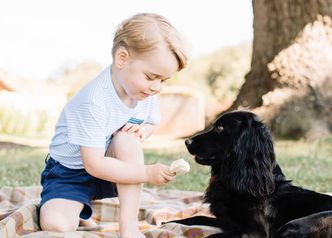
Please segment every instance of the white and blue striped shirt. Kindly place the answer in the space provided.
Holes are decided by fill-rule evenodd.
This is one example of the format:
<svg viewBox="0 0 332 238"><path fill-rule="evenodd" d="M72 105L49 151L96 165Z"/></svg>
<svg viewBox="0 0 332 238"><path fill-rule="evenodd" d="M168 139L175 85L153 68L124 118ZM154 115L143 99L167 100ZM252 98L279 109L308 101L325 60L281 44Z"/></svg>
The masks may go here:
<svg viewBox="0 0 332 238"><path fill-rule="evenodd" d="M95 79L91 81L76 94L66 105L62 111L56 125L55 132L49 147L49 152L51 157L66 167L74 169L79 169L84 168L80 153L80 146L84 146L98 148L104 148L106 152L110 142L112 134L123 126L128 122L140 124L144 122L154 124L160 123L160 112L156 96L152 96L138 102L135 108L130 108L124 104L118 96L111 79L111 67L109 66L98 75Z"/></svg>

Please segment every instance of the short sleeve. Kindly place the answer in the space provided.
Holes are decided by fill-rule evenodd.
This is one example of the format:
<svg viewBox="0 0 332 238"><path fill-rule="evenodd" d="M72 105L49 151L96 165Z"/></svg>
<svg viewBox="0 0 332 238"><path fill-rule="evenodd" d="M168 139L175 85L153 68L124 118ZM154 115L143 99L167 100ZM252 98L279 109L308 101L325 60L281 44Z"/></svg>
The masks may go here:
<svg viewBox="0 0 332 238"><path fill-rule="evenodd" d="M157 95L151 97L151 101L149 106L148 115L146 121L146 123L154 124L159 124L161 120L161 115L160 111L159 102Z"/></svg>
<svg viewBox="0 0 332 238"><path fill-rule="evenodd" d="M68 143L74 144L82 146L102 148L105 148L105 142L106 138L105 134L106 128L106 110L99 106L91 104L86 103L81 105L74 110L67 111L66 113L68 137Z"/></svg>

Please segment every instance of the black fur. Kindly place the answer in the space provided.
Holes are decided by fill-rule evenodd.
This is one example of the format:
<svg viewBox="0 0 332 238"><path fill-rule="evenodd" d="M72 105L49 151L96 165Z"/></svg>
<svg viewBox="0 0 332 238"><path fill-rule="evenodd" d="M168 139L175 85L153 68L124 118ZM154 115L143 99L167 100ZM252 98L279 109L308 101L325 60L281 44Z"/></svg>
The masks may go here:
<svg viewBox="0 0 332 238"><path fill-rule="evenodd" d="M207 129L186 140L187 149L194 157L197 163L211 166L211 178L205 194L205 202L210 203L210 211L217 218L211 218L200 216L176 221L176 222L189 225L211 225L221 228L223 232L208 237L252 238L299 237L313 238L324 237L328 238L332 237L332 197L292 185L291 181L286 179L275 159L272 137L268 129L255 114L243 111L235 111L223 115L216 120L214 124Z"/></svg>

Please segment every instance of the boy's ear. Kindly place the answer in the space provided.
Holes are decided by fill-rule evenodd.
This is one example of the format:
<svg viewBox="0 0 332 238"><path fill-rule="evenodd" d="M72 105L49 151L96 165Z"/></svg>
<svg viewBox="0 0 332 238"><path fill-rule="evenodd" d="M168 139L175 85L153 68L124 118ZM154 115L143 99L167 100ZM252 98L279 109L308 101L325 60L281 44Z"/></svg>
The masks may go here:
<svg viewBox="0 0 332 238"><path fill-rule="evenodd" d="M123 67L126 63L129 58L129 53L125 47L120 47L116 50L115 57L115 63L118 68L123 68Z"/></svg>

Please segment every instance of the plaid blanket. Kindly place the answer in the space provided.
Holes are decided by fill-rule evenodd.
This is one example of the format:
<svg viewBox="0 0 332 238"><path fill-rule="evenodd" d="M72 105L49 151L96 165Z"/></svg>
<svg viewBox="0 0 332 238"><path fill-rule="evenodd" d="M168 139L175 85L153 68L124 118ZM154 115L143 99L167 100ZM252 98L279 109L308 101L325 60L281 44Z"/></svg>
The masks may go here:
<svg viewBox="0 0 332 238"><path fill-rule="evenodd" d="M93 218L99 225L98 230L89 230L83 227L79 227L78 231L63 233L41 231L39 225L37 211L41 187L36 186L34 187L3 187L0 191L0 238L23 237L47 237L84 238L103 237L108 238L119 237L118 232L118 225L117 221L119 212L119 203L117 198L98 200L93 202ZM205 226L188 226L172 223L161 225L162 222L171 220L184 218L195 215L209 215L208 209L206 204L202 204L202 193L174 190L166 190L150 189L144 188L139 215L140 223L140 230L144 233L147 238L157 238L186 237L197 238L204 237L217 232L217 228Z"/></svg>

